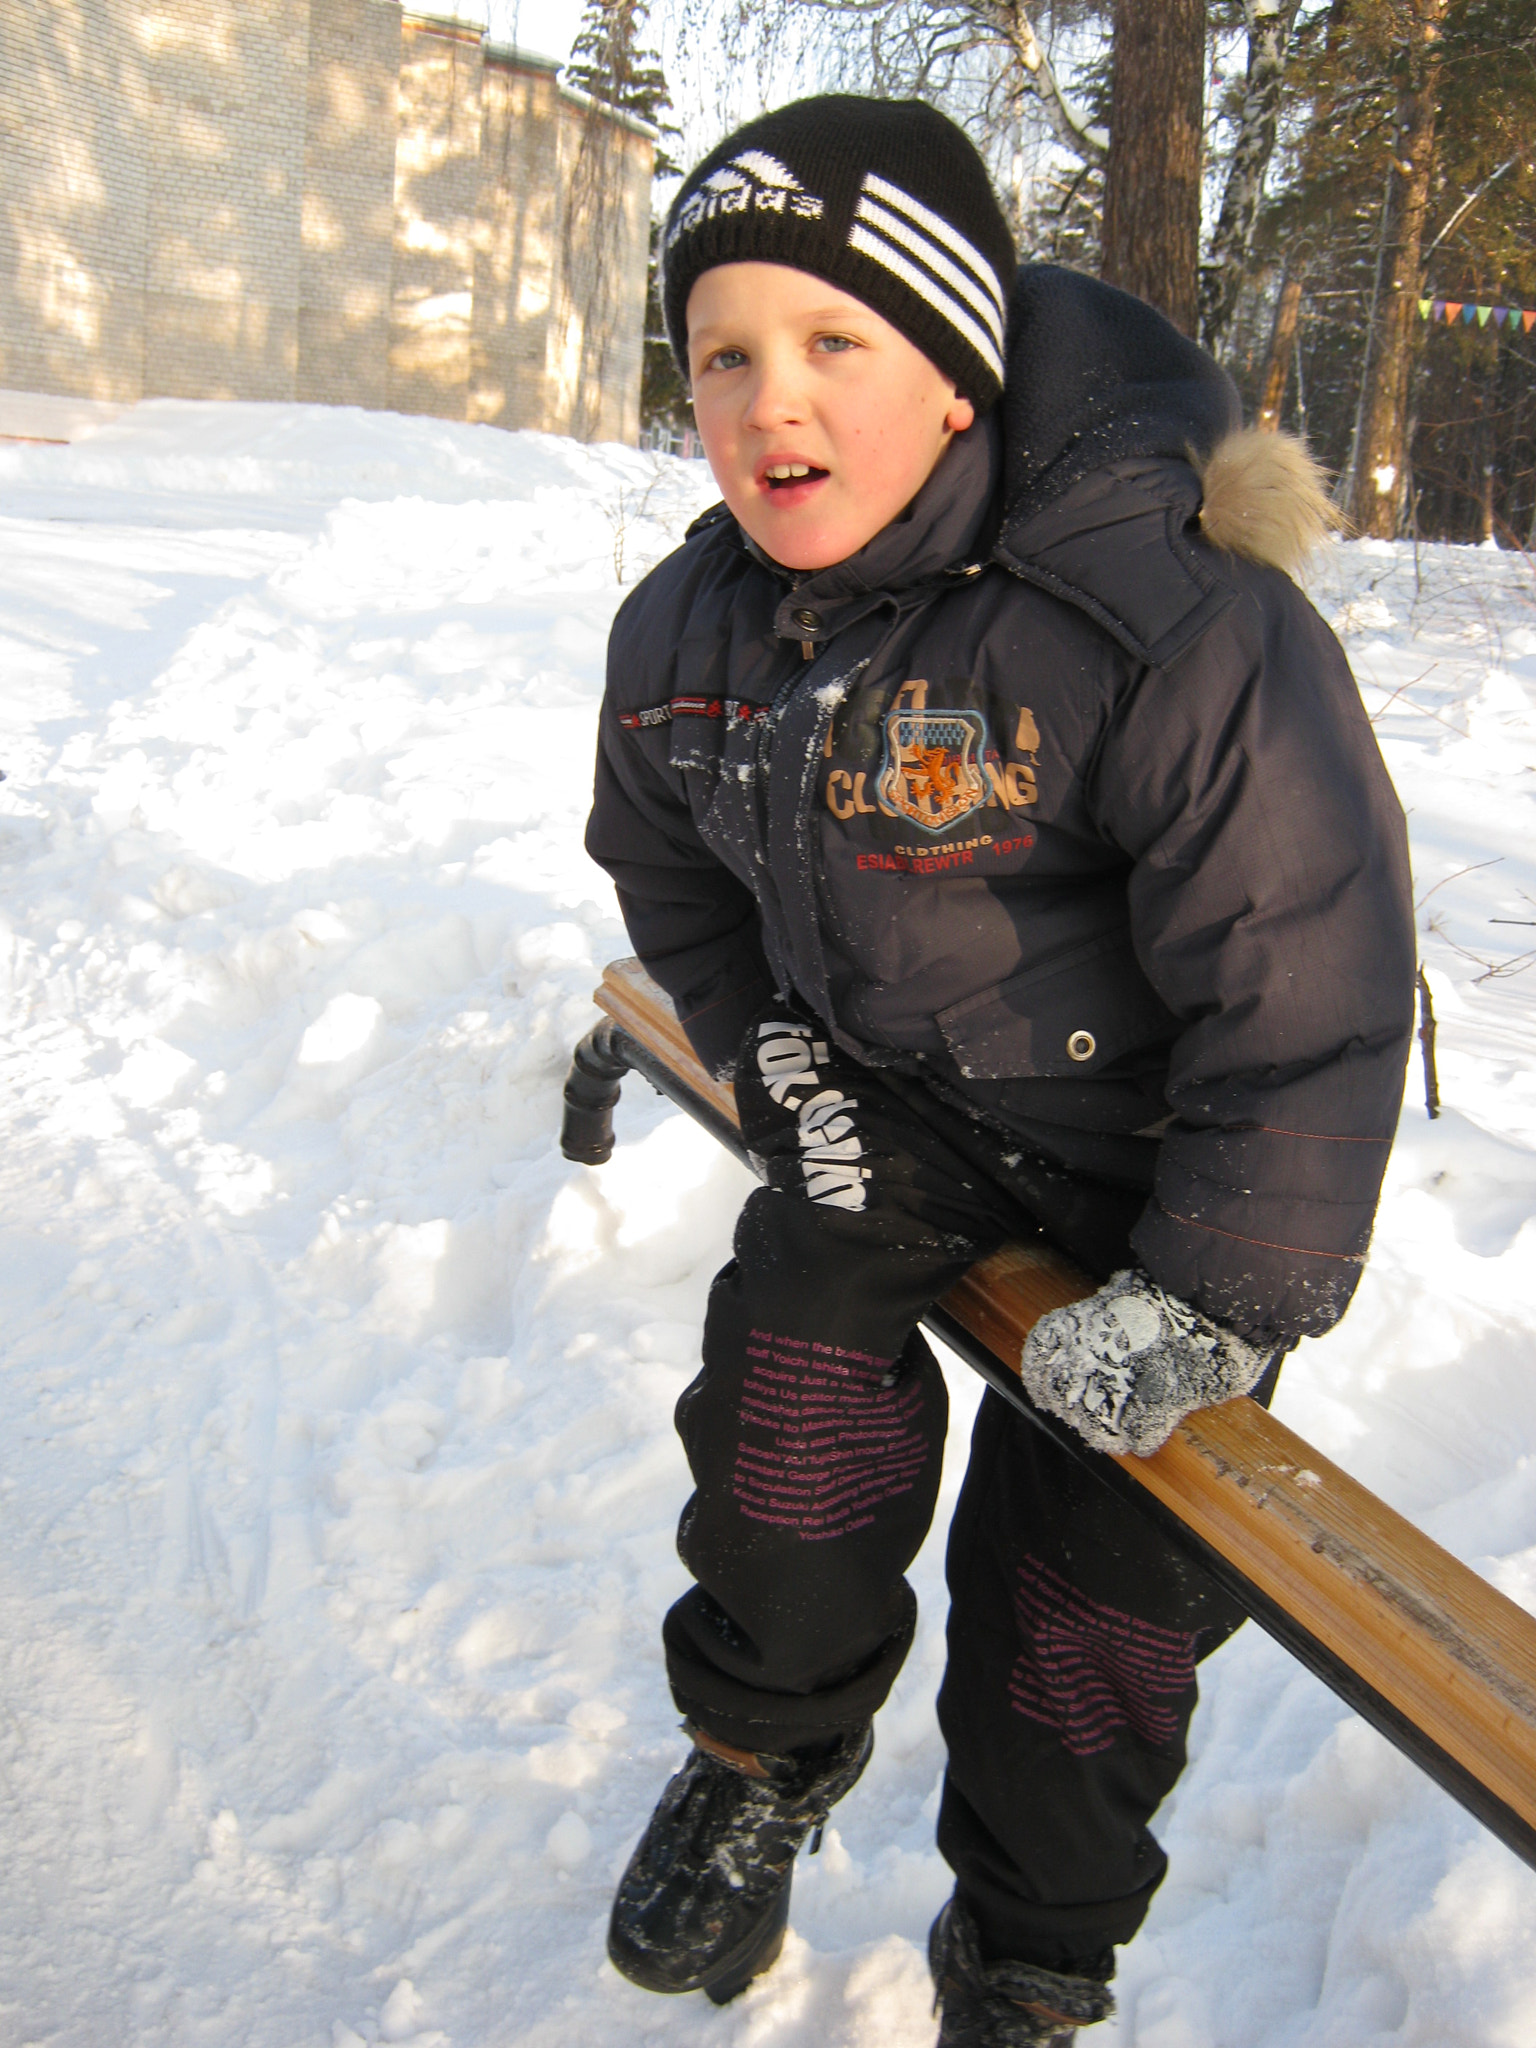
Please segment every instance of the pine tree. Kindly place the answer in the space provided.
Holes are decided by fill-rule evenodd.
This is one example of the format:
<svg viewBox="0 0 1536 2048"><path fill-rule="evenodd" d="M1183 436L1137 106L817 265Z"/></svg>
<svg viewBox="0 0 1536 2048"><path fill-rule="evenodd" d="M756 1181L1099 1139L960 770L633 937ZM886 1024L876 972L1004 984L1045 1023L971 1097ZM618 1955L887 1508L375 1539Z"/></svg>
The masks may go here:
<svg viewBox="0 0 1536 2048"><path fill-rule="evenodd" d="M1422 296L1490 306L1536 309L1536 175L1530 138L1536 131L1536 23L1529 0L1458 0L1446 21L1438 128L1437 181L1424 240ZM1455 332L1419 320L1410 411L1416 427L1411 449L1409 513L1420 530L1529 546L1536 530L1536 329L1493 319Z"/></svg>
<svg viewBox="0 0 1536 2048"><path fill-rule="evenodd" d="M1346 473L1355 522L1365 531L1475 539L1488 529L1525 539L1536 497L1536 338L1517 323L1448 331L1421 318L1424 299L1536 307L1536 173L1530 166L1530 136L1536 129L1536 9L1523 0L1413 0L1335 0L1326 12L1301 18L1287 88L1295 139L1255 239L1255 258L1302 280L1297 359L1306 365L1308 435L1328 466Z"/></svg>
<svg viewBox="0 0 1536 2048"><path fill-rule="evenodd" d="M1201 0L1204 36L1247 31L1248 73L1228 90L1210 171L1222 194L1200 274L1203 338L1220 346L1253 414L1303 430L1325 465L1361 484L1357 518L1364 530L1536 544L1536 330L1519 317L1448 328L1421 317L1425 300L1536 310L1536 0ZM672 0L685 21L744 25L786 59L794 30L809 38L846 89L931 98L964 121L1015 198L1027 252L1107 274L1171 309L1175 294L1144 273L1160 242L1186 284L1194 212L1190 200L1196 35L1187 0L1116 0L1116 28L1136 16L1154 40L1181 21L1179 80L1162 97L1183 107L1177 195L1162 169L1147 170L1132 136L1113 136L1111 80L1150 88L1161 62L1139 60L1129 29L1114 53L1105 35L1107 0L749 0ZM1106 209L1106 161L1119 150L1120 189ZM1132 269L1117 269L1100 230L1104 210L1112 236ZM1044 55L1049 26L1060 77Z"/></svg>
<svg viewBox="0 0 1536 2048"><path fill-rule="evenodd" d="M666 139L680 137L679 127L666 118L673 111L668 86L656 52L640 45L649 11L649 0L589 0L564 73L565 81L603 104L637 115L659 131L653 174L660 177L681 176L681 168L666 151Z"/></svg>
<svg viewBox="0 0 1536 2048"><path fill-rule="evenodd" d="M668 150L666 141L680 137L680 128L668 118L672 110L669 88L656 52L641 45L649 9L648 0L589 0L563 77L597 103L639 116L659 132L654 159L655 177L681 176L681 169ZM640 409L642 428L661 421L673 427L682 425L689 400L661 324L657 294L658 223L653 219L650 227Z"/></svg>
<svg viewBox="0 0 1536 2048"><path fill-rule="evenodd" d="M642 427L662 425L676 432L690 426L690 395L666 333L660 307L658 261L662 221L654 218L651 224L647 288L647 323L644 338L640 410Z"/></svg>

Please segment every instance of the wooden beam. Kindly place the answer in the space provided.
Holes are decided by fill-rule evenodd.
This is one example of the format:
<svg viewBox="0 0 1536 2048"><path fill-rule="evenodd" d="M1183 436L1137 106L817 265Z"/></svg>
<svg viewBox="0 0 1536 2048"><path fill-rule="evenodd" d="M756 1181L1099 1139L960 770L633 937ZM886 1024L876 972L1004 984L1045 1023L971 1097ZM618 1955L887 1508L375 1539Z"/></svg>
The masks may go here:
<svg viewBox="0 0 1536 2048"><path fill-rule="evenodd" d="M1372 1696L1389 1709L1370 1717L1529 1861L1536 1861L1536 1621L1246 1396L1193 1414L1152 1457L1105 1459L1259 1594L1254 1612L1278 1609L1322 1655L1307 1660L1368 1714ZM991 1360L1014 1376L1024 1337L1040 1315L1094 1291L1090 1278L1050 1249L1011 1244L976 1266L946 1296L941 1307ZM638 1045L646 1048L723 1127L737 1124L733 1090L707 1074L693 1054L666 997L632 960L609 966L595 1000ZM1330 1675L1334 1666L1359 1682L1354 1688ZM1405 1726L1424 1738L1420 1747L1402 1737ZM1062 1426L1037 1417L1061 1441Z"/></svg>

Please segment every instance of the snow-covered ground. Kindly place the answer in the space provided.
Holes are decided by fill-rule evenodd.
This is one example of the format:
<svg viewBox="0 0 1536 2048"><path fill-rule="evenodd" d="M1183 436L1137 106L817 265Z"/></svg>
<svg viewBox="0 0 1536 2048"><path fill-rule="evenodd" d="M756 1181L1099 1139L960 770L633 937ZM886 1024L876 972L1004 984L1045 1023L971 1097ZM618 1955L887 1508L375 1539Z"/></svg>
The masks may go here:
<svg viewBox="0 0 1536 2048"><path fill-rule="evenodd" d="M800 1875L784 1961L736 2007L647 1998L607 1968L601 1938L611 1884L681 1743L661 1678L655 1621L682 1581L671 1532L686 1480L669 1421L745 1177L681 1117L631 1082L610 1167L568 1167L554 1147L560 1083L602 961L626 949L609 888L580 851L605 632L622 585L668 548L708 491L701 471L631 453L433 422L294 408L150 404L72 448L0 448L0 969L5 995L0 1287L0 2040L9 2048L358 2048L587 2048L598 2040L761 2048L930 2048L923 1934L948 1885L930 1841L941 1755L931 1705L941 1659L941 1526L916 1569L926 1620L866 1777ZM1347 642L1411 820L1446 1112L1429 1124L1416 1062L1370 1270L1344 1327L1289 1364L1277 1412L1526 1606L1536 1607L1536 1050L1536 847L1536 575L1518 556L1360 544L1335 551L1313 592ZM1190 1770L1160 1821L1174 1869L1121 1972L1120 2048L1527 2048L1536 2037L1536 1879L1251 1627L1208 1665ZM977 1390L955 1367L957 1455Z"/></svg>

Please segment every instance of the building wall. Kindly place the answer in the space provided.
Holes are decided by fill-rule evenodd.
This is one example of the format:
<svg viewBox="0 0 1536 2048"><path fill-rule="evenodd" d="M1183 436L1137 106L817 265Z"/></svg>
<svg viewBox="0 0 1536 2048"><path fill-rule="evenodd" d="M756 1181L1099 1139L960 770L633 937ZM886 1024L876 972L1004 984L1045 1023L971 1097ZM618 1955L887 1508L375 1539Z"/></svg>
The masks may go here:
<svg viewBox="0 0 1536 2048"><path fill-rule="evenodd" d="M118 401L161 395L347 403L635 439L652 141L647 132L562 90L549 65L486 45L478 29L403 12L394 0L33 0L0 0L0 387ZM595 203L594 149L608 168L610 204Z"/></svg>
<svg viewBox="0 0 1536 2048"><path fill-rule="evenodd" d="M485 69L479 190L475 234L474 312L471 341L470 418L502 424L535 423L554 416L547 373L550 320L557 290L561 203L559 142L561 101L554 70L494 56Z"/></svg>
<svg viewBox="0 0 1536 2048"><path fill-rule="evenodd" d="M479 198L483 42L480 32L467 28L405 19L399 76L399 120L395 159L395 237L389 355L389 405L397 411L468 417L476 212Z"/></svg>
<svg viewBox="0 0 1536 2048"><path fill-rule="evenodd" d="M309 7L282 0L145 0L138 7L118 6L129 35L140 47L149 84L144 295L145 389L165 396L270 399L292 398L296 389L300 257Z"/></svg>
<svg viewBox="0 0 1536 2048"><path fill-rule="evenodd" d="M547 405L579 438L638 440L643 323L625 319L625 308L637 304L644 309L648 255L649 195L653 145L648 136L613 122L581 95L561 95L558 187L563 200L557 244L558 287L550 325L546 365Z"/></svg>
<svg viewBox="0 0 1536 2048"><path fill-rule="evenodd" d="M372 0L311 0L301 234L296 398L381 408L389 404L388 365L395 230L396 135L402 34L399 8Z"/></svg>
<svg viewBox="0 0 1536 2048"><path fill-rule="evenodd" d="M108 400L133 400L141 394L143 376L148 157L144 137L151 106L144 54L126 34L120 7L81 0L0 0L0 386Z"/></svg>

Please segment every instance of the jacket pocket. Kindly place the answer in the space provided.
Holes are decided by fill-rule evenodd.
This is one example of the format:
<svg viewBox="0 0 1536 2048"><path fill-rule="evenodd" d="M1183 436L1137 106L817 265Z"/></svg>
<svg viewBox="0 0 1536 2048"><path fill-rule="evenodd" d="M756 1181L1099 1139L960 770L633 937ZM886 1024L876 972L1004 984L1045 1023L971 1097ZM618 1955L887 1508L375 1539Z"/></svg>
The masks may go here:
<svg viewBox="0 0 1536 2048"><path fill-rule="evenodd" d="M936 1021L962 1073L967 1079L990 1080L1033 1077L1088 1078L1140 1046L1171 1039L1181 1027L1145 978L1135 958L1128 929L1123 927L1077 946L936 1014Z"/></svg>

